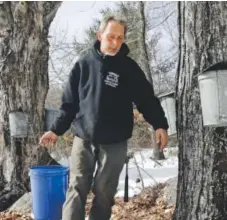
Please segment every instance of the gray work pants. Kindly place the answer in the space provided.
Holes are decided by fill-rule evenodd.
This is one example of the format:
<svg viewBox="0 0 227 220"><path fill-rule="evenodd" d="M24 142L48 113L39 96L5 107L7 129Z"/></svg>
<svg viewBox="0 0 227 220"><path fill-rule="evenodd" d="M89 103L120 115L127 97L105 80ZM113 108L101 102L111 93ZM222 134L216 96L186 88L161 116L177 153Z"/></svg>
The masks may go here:
<svg viewBox="0 0 227 220"><path fill-rule="evenodd" d="M111 216L111 210L114 203L114 197L117 190L119 177L125 162L127 155L127 141L105 145L94 145L75 136L71 155L70 174L70 178L69 185L66 196L66 200L63 207L63 220L85 220L85 207L87 196L91 188L94 194L93 202L89 217L89 220L109 220ZM95 165L98 165L94 176L93 174L95 170Z"/></svg>

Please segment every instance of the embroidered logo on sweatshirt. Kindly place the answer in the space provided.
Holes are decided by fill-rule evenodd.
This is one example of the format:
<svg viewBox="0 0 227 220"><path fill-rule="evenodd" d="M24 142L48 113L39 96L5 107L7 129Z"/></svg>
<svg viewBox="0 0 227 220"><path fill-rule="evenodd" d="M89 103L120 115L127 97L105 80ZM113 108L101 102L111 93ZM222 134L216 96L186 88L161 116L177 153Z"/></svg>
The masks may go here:
<svg viewBox="0 0 227 220"><path fill-rule="evenodd" d="M108 72L108 73L105 80L104 81L106 85L116 88L119 84L119 75L115 73L111 72Z"/></svg>

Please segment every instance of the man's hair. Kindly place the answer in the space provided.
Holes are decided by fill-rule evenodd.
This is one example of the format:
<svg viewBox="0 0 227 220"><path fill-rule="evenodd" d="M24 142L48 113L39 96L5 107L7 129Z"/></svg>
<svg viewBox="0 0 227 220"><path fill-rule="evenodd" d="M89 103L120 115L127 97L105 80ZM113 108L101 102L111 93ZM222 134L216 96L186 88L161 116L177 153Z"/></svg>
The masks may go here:
<svg viewBox="0 0 227 220"><path fill-rule="evenodd" d="M99 31L102 32L104 31L109 22L114 21L124 26L124 35L126 36L127 31L127 27L126 20L123 16L116 14L117 15L113 15L105 16L101 22L99 27Z"/></svg>

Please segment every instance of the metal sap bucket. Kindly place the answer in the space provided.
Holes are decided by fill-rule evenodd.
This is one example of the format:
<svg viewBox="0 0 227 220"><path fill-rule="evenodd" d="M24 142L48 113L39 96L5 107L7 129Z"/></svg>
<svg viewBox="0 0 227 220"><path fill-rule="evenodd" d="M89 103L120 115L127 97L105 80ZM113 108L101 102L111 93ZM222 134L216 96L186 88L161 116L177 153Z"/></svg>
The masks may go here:
<svg viewBox="0 0 227 220"><path fill-rule="evenodd" d="M158 96L158 98L159 98L166 117L169 125L168 134L168 135L172 135L177 133L176 126L176 108L175 104L176 102L174 96L174 92L168 92L170 93L165 93Z"/></svg>
<svg viewBox="0 0 227 220"><path fill-rule="evenodd" d="M49 131L52 125L52 124L55 120L59 114L59 110L57 109L45 108L45 120L44 127L44 131Z"/></svg>
<svg viewBox="0 0 227 220"><path fill-rule="evenodd" d="M227 126L227 63L222 62L214 65L209 68L202 73L198 77L199 86L202 111L203 121L204 126L219 127Z"/></svg>
<svg viewBox="0 0 227 220"><path fill-rule="evenodd" d="M9 119L10 133L11 137L20 138L24 138L28 136L29 126L29 117L27 113L18 111L14 111L9 113Z"/></svg>

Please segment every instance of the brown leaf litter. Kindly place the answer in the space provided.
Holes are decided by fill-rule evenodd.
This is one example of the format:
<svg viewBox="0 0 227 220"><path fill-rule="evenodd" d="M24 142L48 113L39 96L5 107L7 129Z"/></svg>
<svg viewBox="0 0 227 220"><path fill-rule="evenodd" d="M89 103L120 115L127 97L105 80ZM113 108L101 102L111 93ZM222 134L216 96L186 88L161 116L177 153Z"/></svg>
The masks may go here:
<svg viewBox="0 0 227 220"><path fill-rule="evenodd" d="M129 199L129 202L125 203L122 198L116 198L114 207L113 208L113 212L111 220L171 220L175 207L174 205L167 205L163 200L159 198L160 194L160 191L164 188L165 184L158 184L157 186L144 189L140 194ZM6 212L0 212L0 220L32 220L31 216L20 213L13 212L9 212L5 211ZM89 195L86 207L86 214L88 214L91 206L93 195Z"/></svg>

